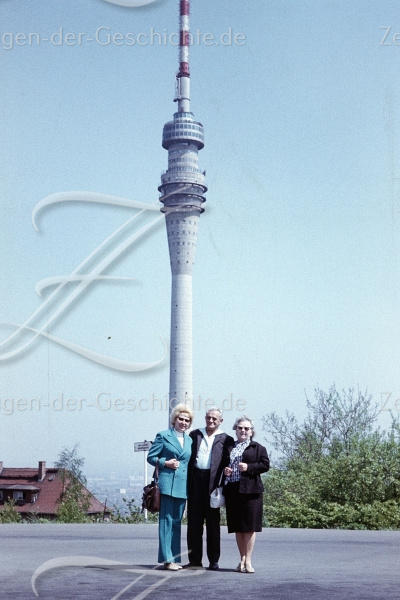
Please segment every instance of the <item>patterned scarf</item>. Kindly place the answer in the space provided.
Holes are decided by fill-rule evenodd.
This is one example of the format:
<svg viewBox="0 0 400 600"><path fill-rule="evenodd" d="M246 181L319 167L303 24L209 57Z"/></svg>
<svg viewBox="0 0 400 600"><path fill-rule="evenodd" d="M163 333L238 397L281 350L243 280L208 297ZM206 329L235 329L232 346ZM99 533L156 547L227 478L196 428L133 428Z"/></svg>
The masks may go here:
<svg viewBox="0 0 400 600"><path fill-rule="evenodd" d="M229 466L232 470L231 475L226 477L225 484L229 482L235 482L240 480L241 473L240 472L238 466L241 461L244 451L249 445L251 441L250 439L243 442L235 442L235 445L230 454L230 462Z"/></svg>

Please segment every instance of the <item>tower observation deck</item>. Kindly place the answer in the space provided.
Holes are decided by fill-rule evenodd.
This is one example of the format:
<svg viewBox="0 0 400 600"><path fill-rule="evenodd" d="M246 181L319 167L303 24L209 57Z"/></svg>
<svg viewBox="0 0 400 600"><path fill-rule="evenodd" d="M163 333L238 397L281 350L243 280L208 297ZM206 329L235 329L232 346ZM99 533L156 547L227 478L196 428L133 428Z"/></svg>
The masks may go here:
<svg viewBox="0 0 400 600"><path fill-rule="evenodd" d="M202 124L195 120L190 108L189 37L189 0L180 0L180 54L179 71L176 77L176 101L179 107L172 120L166 123L163 130L162 145L168 152L168 170L161 174L160 200L163 204L161 211L165 213L172 279L171 296L170 378L169 387L170 410L176 403L182 402L190 404L193 400L192 361L192 274L200 214L204 211L205 193L207 189L205 185L205 172L198 168L198 153L204 146L204 132Z"/></svg>

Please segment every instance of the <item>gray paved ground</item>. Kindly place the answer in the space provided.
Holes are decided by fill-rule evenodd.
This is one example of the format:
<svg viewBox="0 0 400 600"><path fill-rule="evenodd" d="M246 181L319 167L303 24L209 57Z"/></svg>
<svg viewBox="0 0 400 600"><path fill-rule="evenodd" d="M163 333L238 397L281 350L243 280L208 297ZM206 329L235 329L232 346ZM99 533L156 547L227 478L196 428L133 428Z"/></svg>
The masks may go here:
<svg viewBox="0 0 400 600"><path fill-rule="evenodd" d="M400 600L400 532L388 532L267 529L258 534L253 559L256 574L242 574L234 572L238 557L234 538L222 528L222 554L219 572L199 571L184 571L170 573L160 568L155 562L157 554L157 525L25 525L0 525L0 600L35 600L34 586L39 598L55 600L191 600L197 595L199 599L216 600L232 599L307 600ZM183 528L183 540L187 531Z"/></svg>

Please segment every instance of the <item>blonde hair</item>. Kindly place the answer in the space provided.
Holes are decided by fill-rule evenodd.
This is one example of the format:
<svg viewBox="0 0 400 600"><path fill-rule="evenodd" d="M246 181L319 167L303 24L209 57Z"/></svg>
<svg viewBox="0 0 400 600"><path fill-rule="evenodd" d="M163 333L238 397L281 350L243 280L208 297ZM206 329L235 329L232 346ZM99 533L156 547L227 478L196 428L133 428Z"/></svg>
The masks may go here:
<svg viewBox="0 0 400 600"><path fill-rule="evenodd" d="M171 426L174 426L177 418L180 413L183 413L187 414L190 418L190 425L192 424L194 416L194 414L192 410L188 404L181 403L173 407L170 416L170 422Z"/></svg>

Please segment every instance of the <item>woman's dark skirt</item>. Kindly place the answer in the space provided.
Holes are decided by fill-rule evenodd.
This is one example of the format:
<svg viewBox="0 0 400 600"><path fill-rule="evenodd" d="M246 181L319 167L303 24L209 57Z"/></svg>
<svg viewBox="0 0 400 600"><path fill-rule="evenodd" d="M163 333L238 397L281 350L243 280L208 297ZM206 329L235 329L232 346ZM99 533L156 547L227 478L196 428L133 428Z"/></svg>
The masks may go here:
<svg viewBox="0 0 400 600"><path fill-rule="evenodd" d="M239 532L258 532L262 531L263 502L261 493L257 494L239 494L239 482L230 482L224 488L224 492L226 503L226 515L227 519L228 533Z"/></svg>

